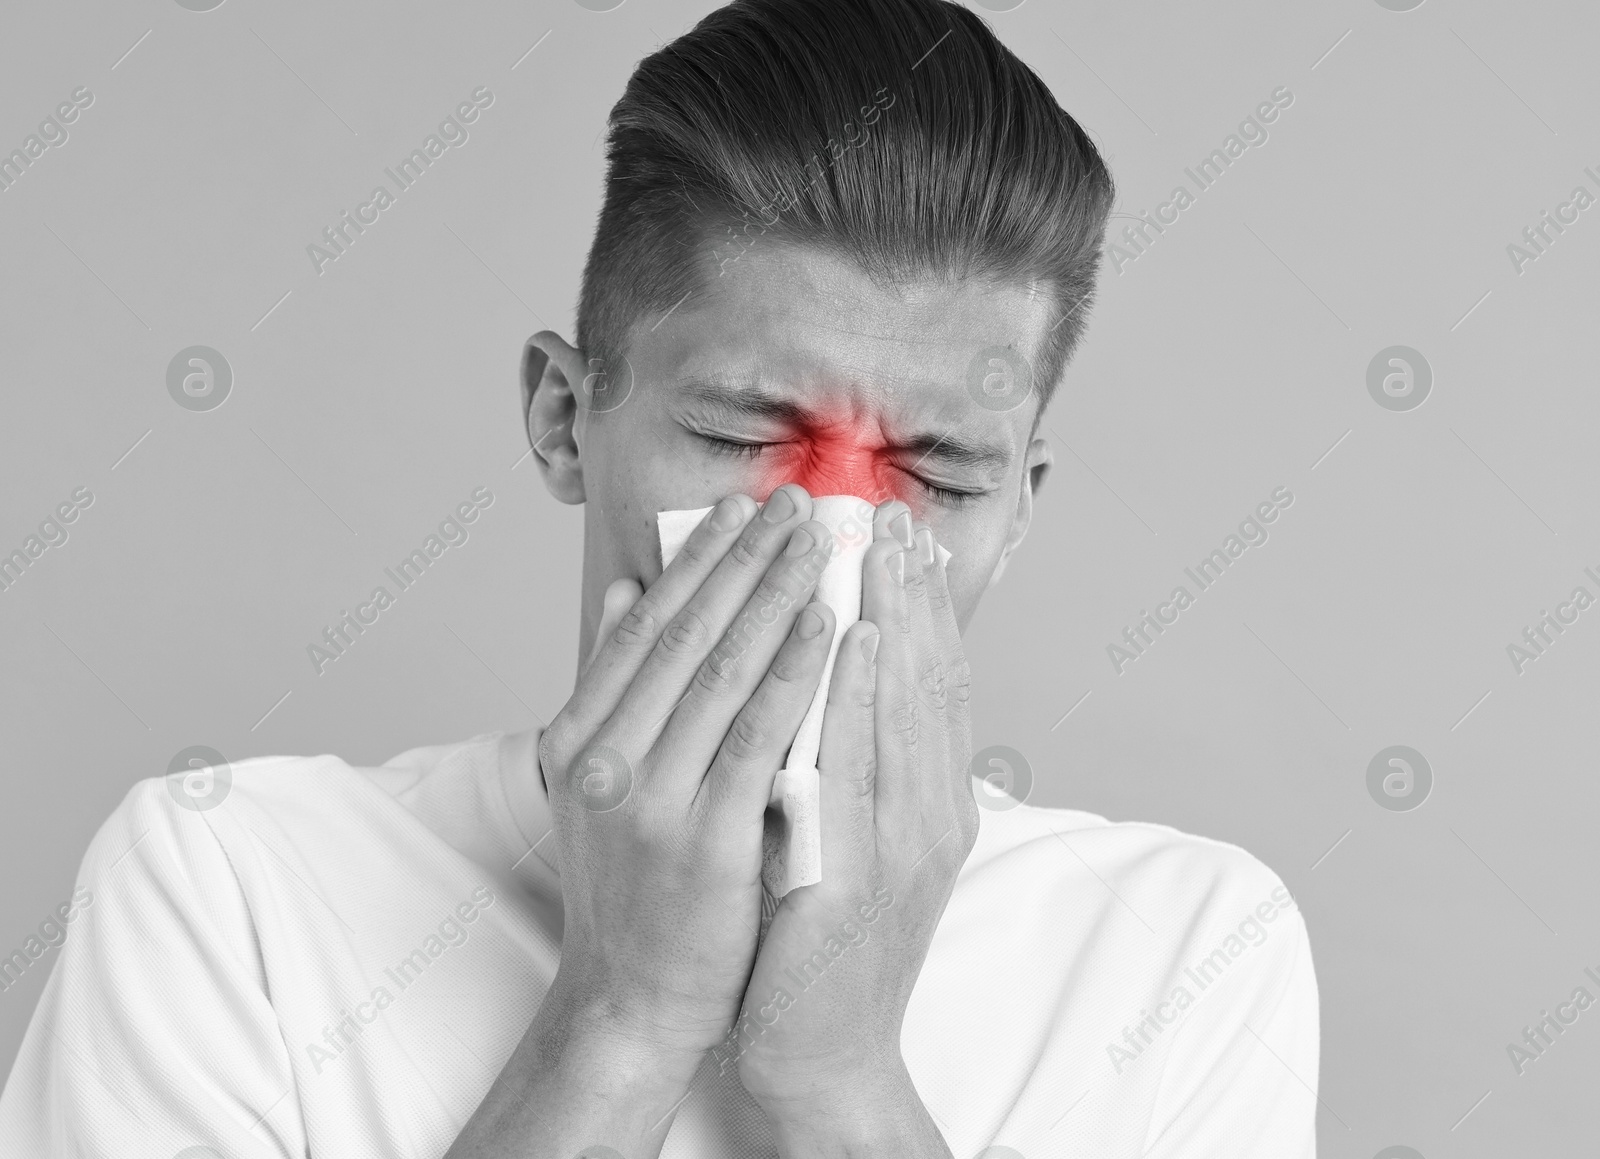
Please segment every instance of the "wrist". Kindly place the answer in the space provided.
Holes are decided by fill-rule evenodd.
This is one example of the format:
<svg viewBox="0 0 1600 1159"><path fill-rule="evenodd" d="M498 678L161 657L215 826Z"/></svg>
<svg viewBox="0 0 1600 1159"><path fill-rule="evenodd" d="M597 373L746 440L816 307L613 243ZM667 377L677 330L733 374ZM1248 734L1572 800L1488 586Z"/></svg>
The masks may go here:
<svg viewBox="0 0 1600 1159"><path fill-rule="evenodd" d="M759 1101L771 1124L780 1154L788 1159L872 1159L887 1155L915 1155L922 1159L948 1158L950 1154L935 1123L917 1093L903 1062L897 1058L894 1066L809 1083L783 1097Z"/></svg>
<svg viewBox="0 0 1600 1159"><path fill-rule="evenodd" d="M693 1051L642 1031L613 1004L592 1001L552 986L518 1046L448 1154L464 1156L514 1154L532 1159L567 1159L580 1150L600 1143L626 1155L655 1155L700 1061Z"/></svg>
<svg viewBox="0 0 1600 1159"><path fill-rule="evenodd" d="M741 1061L740 1082L774 1123L803 1123L827 1118L864 1126L874 1121L876 1109L903 1103L908 1092L914 1096L914 1087L899 1051L875 1053L863 1051L846 1063L839 1060L816 1060L810 1064L778 1067L747 1058Z"/></svg>
<svg viewBox="0 0 1600 1159"><path fill-rule="evenodd" d="M603 1098L622 1097L654 1101L652 1096L674 1102L691 1081L707 1048L687 1034L675 1034L664 1025L665 1020L650 1015L644 1003L635 1003L582 987L563 986L560 971L531 1027L546 1062L593 1075L593 1093Z"/></svg>

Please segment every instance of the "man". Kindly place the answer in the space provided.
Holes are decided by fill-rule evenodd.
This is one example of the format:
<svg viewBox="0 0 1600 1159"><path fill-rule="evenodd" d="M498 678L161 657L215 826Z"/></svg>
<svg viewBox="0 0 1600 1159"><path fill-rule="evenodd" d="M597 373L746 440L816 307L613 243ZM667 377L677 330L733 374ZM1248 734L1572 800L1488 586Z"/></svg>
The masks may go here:
<svg viewBox="0 0 1600 1159"><path fill-rule="evenodd" d="M613 113L606 200L584 278L576 346L547 331L528 342L523 385L529 441L552 494L586 506L580 669L572 698L546 729L410 751L373 770L330 757L256 759L233 767L229 794L206 809L161 779L136 785L90 846L79 884L92 895L61 955L0 1103L0 1144L7 1154L530 1157L635 1156L1312 1156L1318 1054L1316 990L1303 920L1277 877L1241 850L1163 828L1023 805L974 786L961 630L1022 541L1052 458L1038 419L1082 330L1113 186L1096 149L1032 74L968 11L940 0L738 0L641 64ZM843 633L830 672L818 759L822 878L763 906L762 859L770 791L828 665L837 611L810 595L839 546L835 529L812 518L821 495L859 496L875 505L861 569L860 621ZM712 507L664 569L657 513Z"/></svg>

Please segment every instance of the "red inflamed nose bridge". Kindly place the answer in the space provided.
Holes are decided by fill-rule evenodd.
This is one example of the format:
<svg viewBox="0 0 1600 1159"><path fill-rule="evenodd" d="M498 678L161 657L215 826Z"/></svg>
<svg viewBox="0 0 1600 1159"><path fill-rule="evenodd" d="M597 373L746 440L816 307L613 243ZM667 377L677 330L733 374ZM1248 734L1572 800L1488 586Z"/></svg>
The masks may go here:
<svg viewBox="0 0 1600 1159"><path fill-rule="evenodd" d="M810 495L857 495L879 505L895 498L907 503L920 517L920 497L883 444L880 433L852 417L838 421L799 425L774 437L772 448L758 459L758 476L753 482L753 494L764 501L777 487L789 482L800 484Z"/></svg>

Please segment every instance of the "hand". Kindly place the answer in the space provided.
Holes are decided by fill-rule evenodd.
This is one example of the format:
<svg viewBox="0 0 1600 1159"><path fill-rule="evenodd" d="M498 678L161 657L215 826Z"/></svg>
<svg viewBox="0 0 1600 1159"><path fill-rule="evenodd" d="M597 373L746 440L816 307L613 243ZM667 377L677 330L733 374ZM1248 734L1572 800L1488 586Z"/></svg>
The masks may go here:
<svg viewBox="0 0 1600 1159"><path fill-rule="evenodd" d="M753 499L736 495L719 503L648 592L621 580L608 593L597 644L573 695L540 739L540 767L548 788L559 850L565 925L558 971L538 1015L452 1155L526 1154L530 1137L538 1140L538 1155L568 1155L600 1142L631 1156L654 1154L706 1050L722 1039L737 1013L756 948L759 921L762 824L772 783L819 683L835 627L829 608L806 603L834 547L832 533L810 515L811 498L797 485L776 490L758 517Z"/></svg>
<svg viewBox="0 0 1600 1159"><path fill-rule="evenodd" d="M792 1153L854 1153L836 1146L812 1148L822 1123L852 1133L867 1147L893 1137L893 1153L937 1154L943 1144L910 1084L899 1049L902 1019L933 934L977 834L978 812L970 783L969 669L962 650L945 574L928 527L914 523L904 503L892 502L878 508L863 573L863 621L848 629L839 649L826 708L820 754L823 879L783 898L757 958L738 1025L714 1057L725 1064L737 1060L741 1081L773 1121L780 1139L810 1141ZM921 1130L923 1148L906 1145Z"/></svg>

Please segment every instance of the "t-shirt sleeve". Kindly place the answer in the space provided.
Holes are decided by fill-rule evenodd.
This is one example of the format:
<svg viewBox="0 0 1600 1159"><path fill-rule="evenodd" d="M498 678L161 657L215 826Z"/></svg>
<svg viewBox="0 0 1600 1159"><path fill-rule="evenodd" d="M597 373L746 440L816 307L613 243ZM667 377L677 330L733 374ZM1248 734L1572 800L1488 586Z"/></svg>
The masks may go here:
<svg viewBox="0 0 1600 1159"><path fill-rule="evenodd" d="M83 860L64 941L0 1101L0 1155L173 1156L192 1148L209 1148L232 1159L305 1159L307 1149L288 1051L273 1010L249 909L208 813L180 808L160 778L137 784L97 834Z"/></svg>
<svg viewBox="0 0 1600 1159"><path fill-rule="evenodd" d="M1189 1011L1166 1061L1143 1153L1147 1159L1315 1159L1319 1051L1318 995L1306 926L1298 909L1282 909L1259 947L1250 948L1234 968Z"/></svg>

